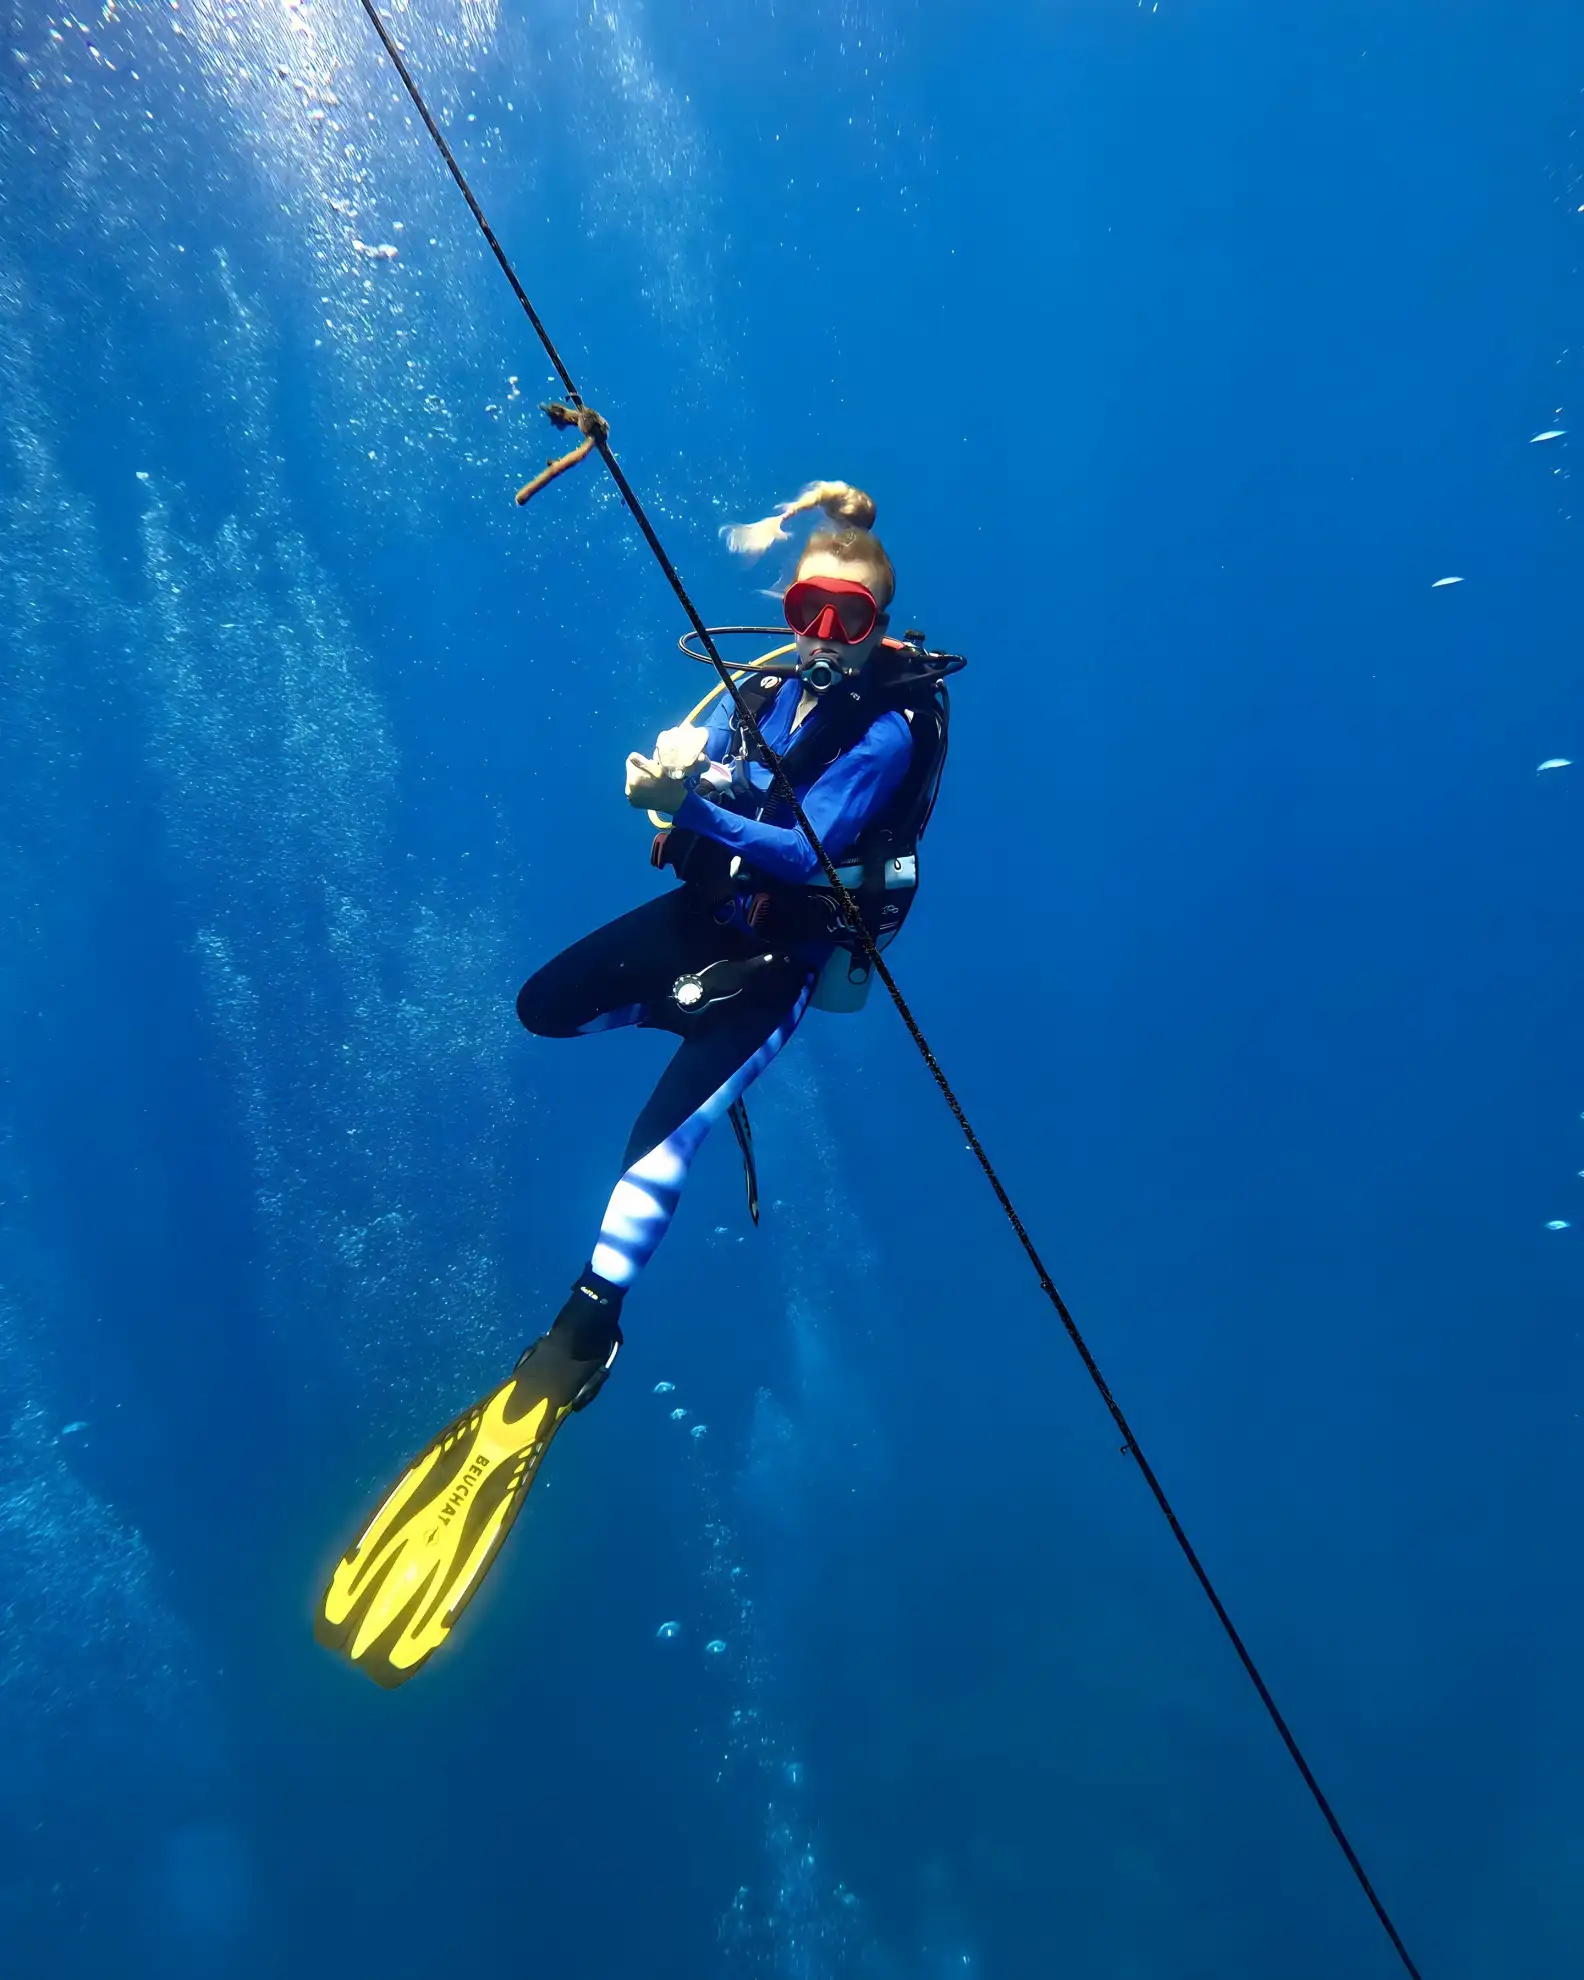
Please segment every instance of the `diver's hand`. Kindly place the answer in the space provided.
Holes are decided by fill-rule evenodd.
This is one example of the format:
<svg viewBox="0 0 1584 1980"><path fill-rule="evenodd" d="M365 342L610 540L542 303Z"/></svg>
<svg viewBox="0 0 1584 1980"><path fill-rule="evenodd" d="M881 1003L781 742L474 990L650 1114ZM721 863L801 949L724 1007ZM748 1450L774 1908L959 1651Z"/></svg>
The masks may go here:
<svg viewBox="0 0 1584 1980"><path fill-rule="evenodd" d="M663 771L673 776L682 777L694 770L703 768L706 759L707 730L685 723L659 733L654 750L654 759Z"/></svg>
<svg viewBox="0 0 1584 1980"><path fill-rule="evenodd" d="M629 805L641 810L652 810L673 815L684 801L689 789L681 777L669 774L657 763L634 751L626 758L626 795Z"/></svg>

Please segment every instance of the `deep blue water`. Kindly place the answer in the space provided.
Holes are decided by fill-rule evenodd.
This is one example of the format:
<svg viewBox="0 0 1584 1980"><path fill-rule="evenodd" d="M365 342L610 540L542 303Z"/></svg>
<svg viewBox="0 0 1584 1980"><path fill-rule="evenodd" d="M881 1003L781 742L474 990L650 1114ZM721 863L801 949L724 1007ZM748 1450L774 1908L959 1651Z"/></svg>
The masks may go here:
<svg viewBox="0 0 1584 1980"><path fill-rule="evenodd" d="M659 1040L529 1041L510 1001L529 968L657 886L619 768L708 684L674 649L681 618L609 484L587 466L520 511L510 494L545 458L551 373L351 0L121 0L76 16L10 0L0 75L0 1969L23 1980L489 1972L730 1980L1325 1980L1401 1972L891 1009L811 1019L753 1096L766 1212L751 1231L730 1141L705 1149L676 1228L630 1303L618 1375L562 1438L486 1591L434 1666L387 1696L313 1646L315 1590L391 1466L515 1358L583 1262ZM1561 0L1443 5L765 0L414 0L391 16L528 288L710 618L774 615L716 533L825 475L868 487L899 574L898 619L969 655L921 902L892 962L1426 1980L1504 1980L1584 1965L1580 1557L1584 939L1578 925L1581 545L1566 430L1580 393L1584 15Z"/></svg>

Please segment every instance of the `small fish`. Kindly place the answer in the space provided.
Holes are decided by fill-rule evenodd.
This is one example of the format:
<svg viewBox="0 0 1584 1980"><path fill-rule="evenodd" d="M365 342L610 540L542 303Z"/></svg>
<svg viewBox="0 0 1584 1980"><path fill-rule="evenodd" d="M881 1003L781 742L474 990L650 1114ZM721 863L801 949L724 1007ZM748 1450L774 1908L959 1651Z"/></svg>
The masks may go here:
<svg viewBox="0 0 1584 1980"><path fill-rule="evenodd" d="M662 1380L654 1385L653 1394L662 1395L674 1392L675 1385L672 1381Z"/></svg>
<svg viewBox="0 0 1584 1980"><path fill-rule="evenodd" d="M73 1435L87 1430L89 1426L85 1420L74 1420L64 1426L60 1434L64 1437Z"/></svg>
<svg viewBox="0 0 1584 1980"><path fill-rule="evenodd" d="M1566 436L1566 429L1549 429L1533 435L1530 444L1537 444L1552 441Z"/></svg>
<svg viewBox="0 0 1584 1980"><path fill-rule="evenodd" d="M1554 758L1545 760L1537 766L1537 775L1550 771L1566 767L1571 767L1571 759Z"/></svg>
<svg viewBox="0 0 1584 1980"><path fill-rule="evenodd" d="M1465 580L1460 576L1447 576L1433 581L1431 588L1442 588L1459 584Z"/></svg>
<svg viewBox="0 0 1584 1980"><path fill-rule="evenodd" d="M1547 1222L1545 1228L1549 1231L1562 1231L1571 1227L1568 1219L1552 1219Z"/></svg>

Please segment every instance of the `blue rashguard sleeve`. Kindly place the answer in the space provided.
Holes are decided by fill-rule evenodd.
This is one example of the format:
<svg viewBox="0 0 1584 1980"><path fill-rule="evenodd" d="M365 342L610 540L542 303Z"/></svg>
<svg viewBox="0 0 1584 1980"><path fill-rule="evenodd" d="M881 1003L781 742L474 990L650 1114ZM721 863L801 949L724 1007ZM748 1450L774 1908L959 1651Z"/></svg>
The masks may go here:
<svg viewBox="0 0 1584 1980"><path fill-rule="evenodd" d="M905 717L893 712L875 721L856 745L837 759L804 794L802 801L807 819L833 859L840 859L869 822L898 789L912 756L912 734ZM799 826L776 826L743 817L690 792L675 816L675 823L726 846L767 879L785 884L805 884L814 877L820 868L812 846Z"/></svg>

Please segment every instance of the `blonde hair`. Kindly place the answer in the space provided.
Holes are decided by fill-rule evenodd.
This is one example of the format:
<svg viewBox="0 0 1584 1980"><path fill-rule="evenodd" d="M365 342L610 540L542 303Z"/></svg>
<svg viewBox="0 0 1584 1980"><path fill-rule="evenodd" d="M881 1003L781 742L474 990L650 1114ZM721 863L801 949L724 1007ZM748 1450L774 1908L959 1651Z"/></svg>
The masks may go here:
<svg viewBox="0 0 1584 1980"><path fill-rule="evenodd" d="M724 526L721 532L731 552L751 559L761 556L776 543L790 540L787 524L797 515L819 509L839 528L816 531L807 540L799 556L799 569L810 556L821 555L861 568L878 581L873 587L882 610L890 604L895 592L895 574L886 551L872 531L878 510L870 495L842 481L819 481L809 484L794 501L780 505L769 517L753 523Z"/></svg>

